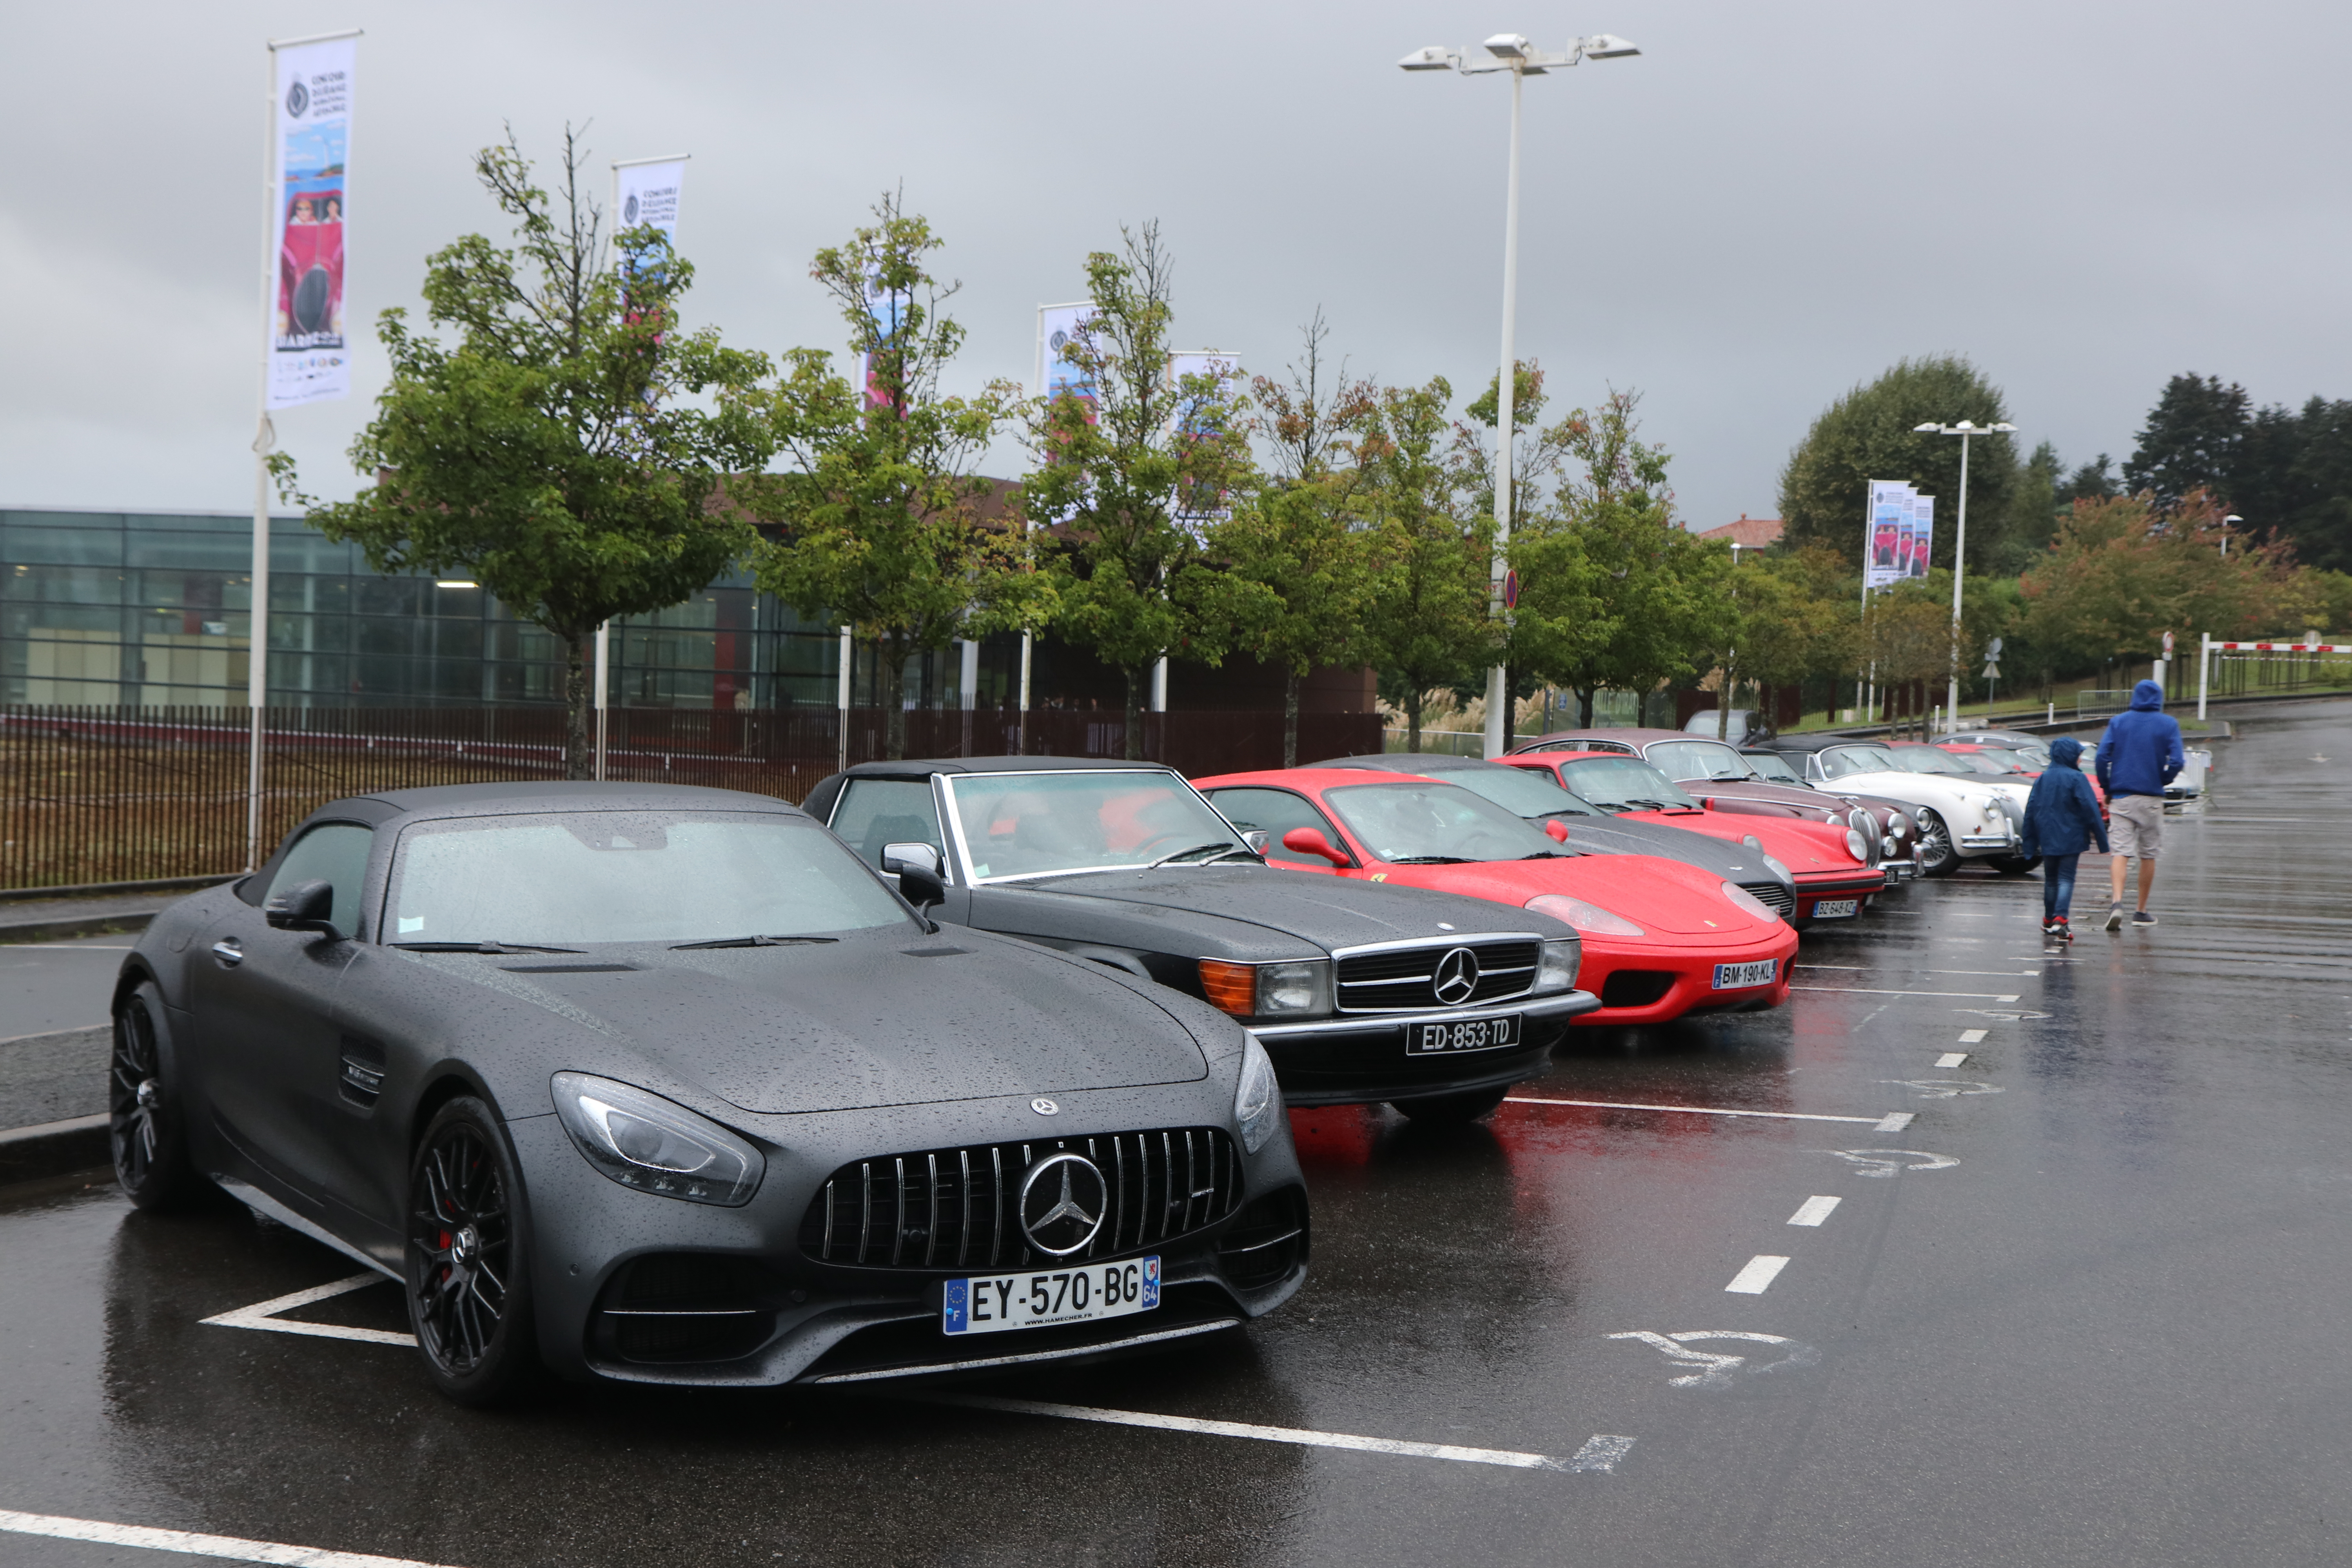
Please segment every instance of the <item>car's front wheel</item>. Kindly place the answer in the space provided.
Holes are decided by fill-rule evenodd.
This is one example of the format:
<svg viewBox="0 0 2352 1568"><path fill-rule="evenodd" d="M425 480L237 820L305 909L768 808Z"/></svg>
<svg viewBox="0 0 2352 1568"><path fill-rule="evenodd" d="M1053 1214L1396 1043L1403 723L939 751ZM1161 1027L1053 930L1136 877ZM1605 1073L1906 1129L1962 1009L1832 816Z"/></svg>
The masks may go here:
<svg viewBox="0 0 2352 1568"><path fill-rule="evenodd" d="M2021 876L2032 872L2039 864L2038 858L2021 855L1999 855L1988 858L1988 863L1997 873L2007 876Z"/></svg>
<svg viewBox="0 0 2352 1568"><path fill-rule="evenodd" d="M131 1201L141 1209L157 1213L186 1206L199 1196L206 1184L189 1162L178 1097L165 1085L161 1033L163 1003L156 985L143 983L122 999L114 1015L109 1090L109 1127L111 1155L119 1183Z"/></svg>
<svg viewBox="0 0 2352 1568"><path fill-rule="evenodd" d="M420 1138L412 1168L405 1259L409 1320L434 1381L444 1394L462 1404L485 1406L509 1398L533 1379L541 1368L532 1321L527 1216L512 1150L496 1114L478 1098L462 1095L439 1107Z"/></svg>
<svg viewBox="0 0 2352 1568"><path fill-rule="evenodd" d="M1953 844L1949 830L1943 817L1932 808L1922 808L1919 838L1915 854L1922 877L1945 877L1957 869L1960 858Z"/></svg>
<svg viewBox="0 0 2352 1568"><path fill-rule="evenodd" d="M1393 1109L1418 1122L1437 1125L1466 1123L1487 1115L1504 1101L1506 1088L1498 1087L1391 1102Z"/></svg>

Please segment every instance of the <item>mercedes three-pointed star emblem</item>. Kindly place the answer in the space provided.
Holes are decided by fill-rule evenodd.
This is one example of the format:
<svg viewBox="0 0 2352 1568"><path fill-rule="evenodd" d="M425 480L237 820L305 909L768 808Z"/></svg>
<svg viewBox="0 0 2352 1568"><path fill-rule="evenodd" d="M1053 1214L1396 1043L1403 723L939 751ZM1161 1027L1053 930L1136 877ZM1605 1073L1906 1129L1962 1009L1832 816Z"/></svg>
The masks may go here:
<svg viewBox="0 0 2352 1568"><path fill-rule="evenodd" d="M1032 1166L1022 1184L1018 1211L1024 1234L1040 1252L1057 1258L1072 1256L1089 1245L1099 1230L1108 1211L1108 1186L1100 1169L1084 1155L1065 1152L1047 1156Z"/></svg>
<svg viewBox="0 0 2352 1568"><path fill-rule="evenodd" d="M1449 1005L1459 1005L1472 999L1481 973L1475 952L1466 948L1456 948L1445 954L1439 962L1432 977L1434 994L1441 1003Z"/></svg>

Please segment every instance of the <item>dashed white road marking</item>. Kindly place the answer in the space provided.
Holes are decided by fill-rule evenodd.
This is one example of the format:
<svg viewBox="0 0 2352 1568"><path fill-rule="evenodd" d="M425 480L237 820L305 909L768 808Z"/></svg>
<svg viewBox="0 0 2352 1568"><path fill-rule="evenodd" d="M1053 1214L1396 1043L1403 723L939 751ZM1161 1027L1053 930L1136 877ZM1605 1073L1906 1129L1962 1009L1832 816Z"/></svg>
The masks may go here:
<svg viewBox="0 0 2352 1568"><path fill-rule="evenodd" d="M1948 1069L1961 1067L1969 1058L1969 1053L1954 1051L1940 1054L1935 1063L1936 1068Z"/></svg>
<svg viewBox="0 0 2352 1568"><path fill-rule="evenodd" d="M299 1291L202 1320L204 1324L414 1348L417 1342L412 1334L284 1320L276 1315L387 1280L382 1274L365 1273L324 1285Z"/></svg>
<svg viewBox="0 0 2352 1568"><path fill-rule="evenodd" d="M1524 1468L1610 1473L1633 1445L1633 1437L1596 1434L1572 1456L1564 1458L1540 1454L1412 1441L973 1394L929 1394L906 1396L922 1402L971 1408L1238 1438Z"/></svg>
<svg viewBox="0 0 2352 1568"><path fill-rule="evenodd" d="M1790 1260L1787 1256L1758 1255L1750 1259L1725 1288L1727 1292L1760 1295L1765 1292Z"/></svg>
<svg viewBox="0 0 2352 1568"><path fill-rule="evenodd" d="M296 1568L437 1568L413 1560L71 1518L0 1510L0 1531L21 1534Z"/></svg>
<svg viewBox="0 0 2352 1568"><path fill-rule="evenodd" d="M2015 994L1972 993L1843 986L1792 985L1790 990L1822 993L1928 997L1947 997L1989 999L2003 1002L2017 1002L2021 997Z"/></svg>
<svg viewBox="0 0 2352 1568"><path fill-rule="evenodd" d="M1980 1043L1987 1037L1988 1030L1980 1027L1968 1029L1961 1032L1958 1037L1958 1043L1966 1045Z"/></svg>
<svg viewBox="0 0 2352 1568"><path fill-rule="evenodd" d="M1873 1123L1873 1130L1883 1131L1899 1131L1907 1128L1916 1118L1916 1112L1891 1112Z"/></svg>
<svg viewBox="0 0 2352 1568"><path fill-rule="evenodd" d="M1952 1168L1959 1163L1956 1157L1920 1151L1871 1150L1822 1150L1814 1152L1836 1155L1855 1166L1854 1174L1861 1177L1893 1178L1906 1171L1927 1171Z"/></svg>
<svg viewBox="0 0 2352 1568"><path fill-rule="evenodd" d="M1729 1117L1800 1120L1871 1124L1874 1130L1898 1130L1886 1125L1888 1118L1879 1117L1766 1111L1748 1110L1625 1102L1605 1102L1577 1100L1511 1095L1506 1097L1507 1102L1602 1109L1674 1112ZM1907 1121L1909 1113L1898 1113Z"/></svg>
<svg viewBox="0 0 2352 1568"><path fill-rule="evenodd" d="M1811 1195L1803 1203L1786 1223L1793 1226L1819 1227L1843 1201L1837 1195Z"/></svg>

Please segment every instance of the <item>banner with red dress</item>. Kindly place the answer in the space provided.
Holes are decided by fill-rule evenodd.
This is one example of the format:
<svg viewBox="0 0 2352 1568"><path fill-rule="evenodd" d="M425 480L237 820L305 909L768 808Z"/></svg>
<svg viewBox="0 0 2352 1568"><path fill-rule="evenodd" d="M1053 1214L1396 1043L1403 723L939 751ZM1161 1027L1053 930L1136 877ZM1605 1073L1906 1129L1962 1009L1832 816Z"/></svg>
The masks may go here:
<svg viewBox="0 0 2352 1568"><path fill-rule="evenodd" d="M277 50L277 281L267 405L273 410L350 395L351 361L344 331L348 146L356 38L346 37Z"/></svg>

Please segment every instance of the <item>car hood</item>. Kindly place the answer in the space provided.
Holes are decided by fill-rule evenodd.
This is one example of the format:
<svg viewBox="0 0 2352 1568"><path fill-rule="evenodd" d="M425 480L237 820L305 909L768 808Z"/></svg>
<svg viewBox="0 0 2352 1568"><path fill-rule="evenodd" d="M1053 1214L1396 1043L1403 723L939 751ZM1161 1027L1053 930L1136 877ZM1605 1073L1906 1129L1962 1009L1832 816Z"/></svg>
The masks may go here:
<svg viewBox="0 0 2352 1568"><path fill-rule="evenodd" d="M1516 906L1540 894L1563 894L1591 902L1629 920L1652 933L1745 940L1786 929L1779 920L1760 921L1733 905L1721 894L1722 877L1680 862L1654 857L1627 855L1432 866L1398 866L1382 868L1391 881L1470 895ZM1617 939L1586 933L1586 943L1606 945Z"/></svg>
<svg viewBox="0 0 2352 1568"><path fill-rule="evenodd" d="M1734 818L1719 814L1681 812L1664 819L1644 813L1641 820L1659 822L1661 826L1679 827L1692 820L1712 817L1717 826L1736 825L1741 833L1755 835L1766 852L1776 856L1799 874L1828 870L1845 872L1867 868L1846 851L1843 840L1849 830L1843 823L1826 823L1800 818L1745 815Z"/></svg>
<svg viewBox="0 0 2352 1568"><path fill-rule="evenodd" d="M1835 782L1841 784L1849 783L1866 794L1945 809L1958 803L1975 805L1995 802L2006 792L1991 778L1962 780L1951 775L1921 774L1902 771L1850 774Z"/></svg>
<svg viewBox="0 0 2352 1568"><path fill-rule="evenodd" d="M1411 895L1411 888L1372 887L1340 878L1253 864L1153 870L1091 872L1002 885L1127 905L1125 912L1164 911L1170 918L1192 915L1258 926L1331 949L1390 941L1442 937L1441 921L1461 926L1466 912L1451 899ZM1554 934L1549 923L1523 915L1492 923L1489 928Z"/></svg>
<svg viewBox="0 0 2352 1568"><path fill-rule="evenodd" d="M1572 845L1592 844L1611 847L1617 852L1645 855L1675 860L1712 873L1717 878L1748 882L1782 880L1762 862L1760 856L1742 846L1664 822L1619 816L1599 822L1584 818L1563 818Z"/></svg>
<svg viewBox="0 0 2352 1568"><path fill-rule="evenodd" d="M635 946L577 959L510 957L478 973L481 984L529 999L628 1045L663 1072L751 1112L784 1113L887 1107L1024 1093L1042 1094L1196 1081L1209 1070L1201 1047L1174 1016L1148 998L1144 985L1094 965L980 932L953 928L938 935L847 939L836 943L687 952Z"/></svg>

